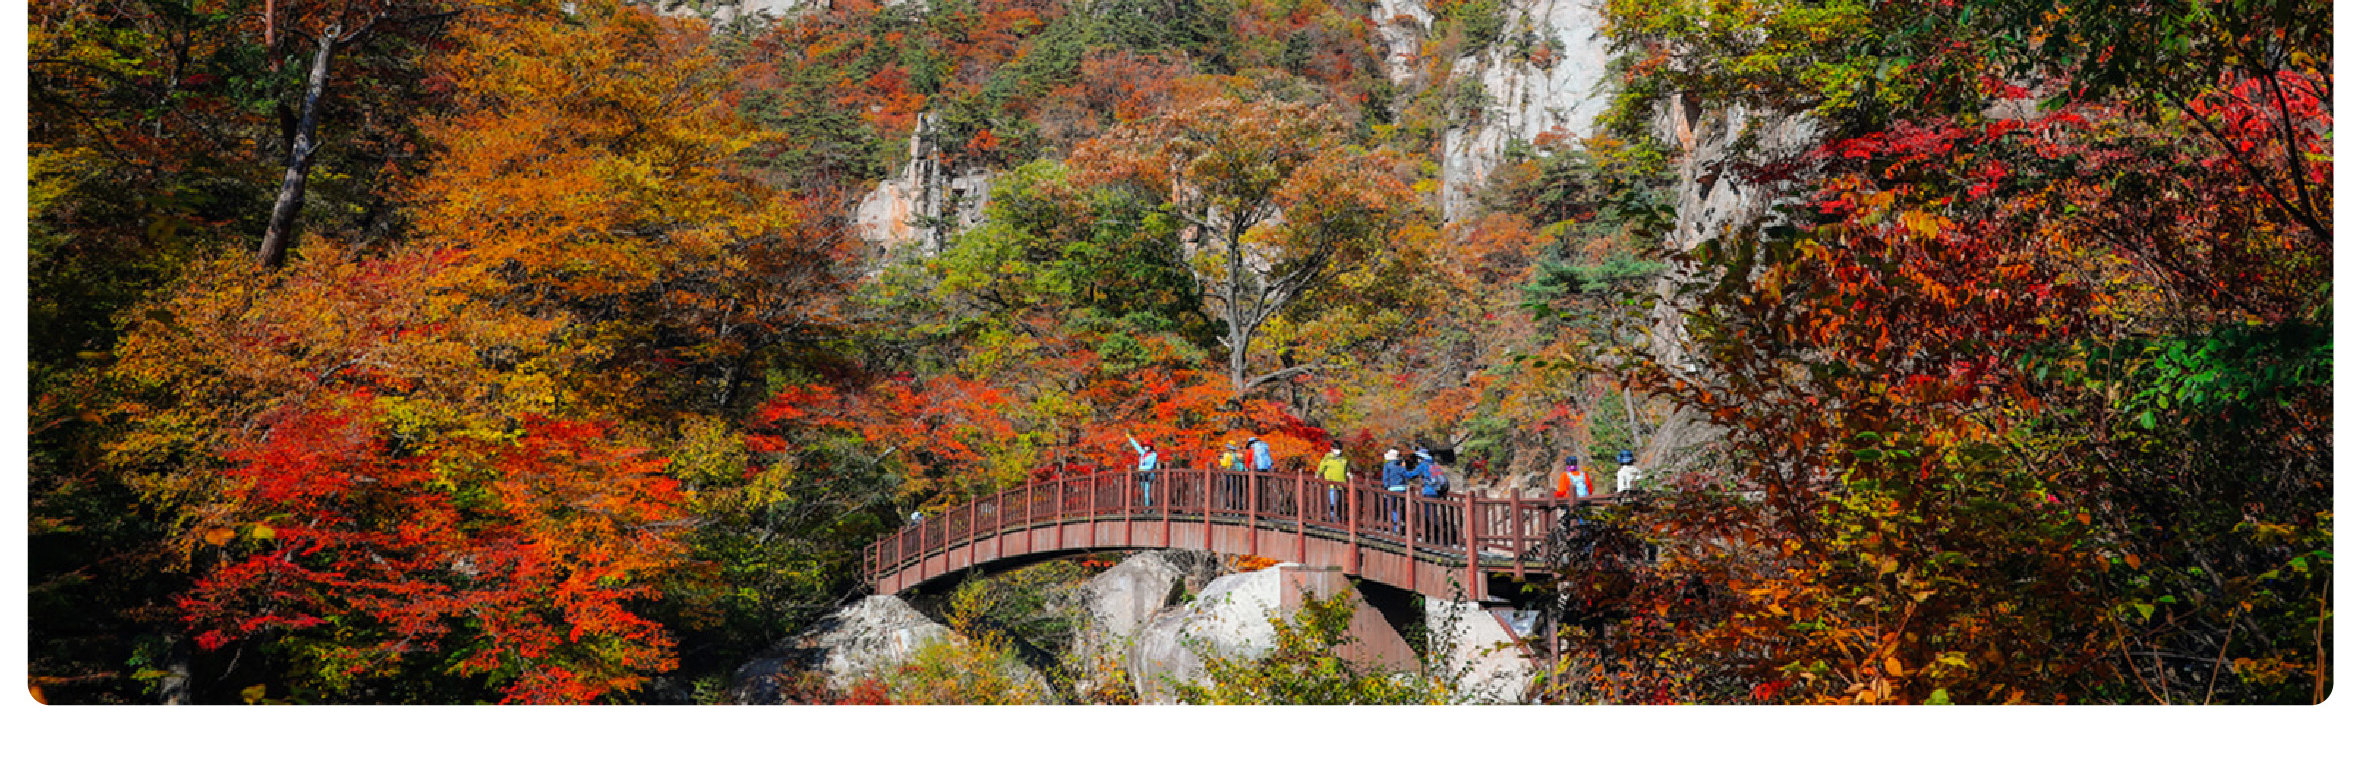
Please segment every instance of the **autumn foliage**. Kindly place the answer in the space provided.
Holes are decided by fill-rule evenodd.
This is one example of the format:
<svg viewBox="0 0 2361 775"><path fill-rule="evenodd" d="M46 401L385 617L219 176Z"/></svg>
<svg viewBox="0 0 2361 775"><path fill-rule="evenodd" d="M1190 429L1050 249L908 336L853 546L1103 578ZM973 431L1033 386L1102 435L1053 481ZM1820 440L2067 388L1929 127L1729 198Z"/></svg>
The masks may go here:
<svg viewBox="0 0 2361 775"><path fill-rule="evenodd" d="M1606 480L1615 452L1634 451L1646 491L1585 527L1604 550L1564 564L1564 586L1502 592L1562 615L1540 701L1794 703L2317 703L2331 674L2333 76L2326 4L1977 0L1601 4L1615 76L1601 121L1488 143L1504 112L1493 67L1558 82L1565 38L1516 3L1428 1L1423 25L1340 0L821 2L776 19L610 0L517 3L39 0L28 5L29 568L34 689L55 702L575 703L711 701L739 666L861 589L862 548L905 522L1023 482L1134 465L1134 437L1175 467L1210 467L1224 447L1258 435L1284 470L1309 468L1336 442L1363 476L1387 448L1451 449L1454 492L1529 492L1569 454ZM974 583L959 640L849 688L800 680L788 694L808 702L1025 702L1049 696L1014 670L1017 641L1055 643L1066 625L1022 584ZM1315 605L1274 660L1223 662L1211 701L1450 700L1331 659L1339 611ZM926 245L862 241L862 222L921 201L942 206ZM1039 571L1063 591L1101 562ZM267 233L293 237L284 255L255 260ZM1135 702L1127 685L1101 683L1092 698Z"/></svg>

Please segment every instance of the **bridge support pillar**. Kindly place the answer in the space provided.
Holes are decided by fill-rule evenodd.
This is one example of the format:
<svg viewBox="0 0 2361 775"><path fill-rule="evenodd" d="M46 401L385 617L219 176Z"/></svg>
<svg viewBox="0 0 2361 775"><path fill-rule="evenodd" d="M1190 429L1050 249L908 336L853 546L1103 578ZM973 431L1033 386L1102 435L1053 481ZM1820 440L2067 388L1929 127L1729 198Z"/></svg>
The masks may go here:
<svg viewBox="0 0 2361 775"><path fill-rule="evenodd" d="M1361 573L1361 552L1358 540L1360 535L1361 492L1363 488L1348 483L1346 497L1348 510L1347 515L1347 530L1348 552L1345 572L1358 577Z"/></svg>
<svg viewBox="0 0 2361 775"><path fill-rule="evenodd" d="M1394 627L1353 586L1342 569L1335 566L1281 565L1280 610L1284 616L1300 610L1305 600L1345 594L1354 607L1354 613L1346 631L1351 640L1339 649L1338 656L1364 664L1378 664L1401 670L1415 670L1420 666L1417 653Z"/></svg>

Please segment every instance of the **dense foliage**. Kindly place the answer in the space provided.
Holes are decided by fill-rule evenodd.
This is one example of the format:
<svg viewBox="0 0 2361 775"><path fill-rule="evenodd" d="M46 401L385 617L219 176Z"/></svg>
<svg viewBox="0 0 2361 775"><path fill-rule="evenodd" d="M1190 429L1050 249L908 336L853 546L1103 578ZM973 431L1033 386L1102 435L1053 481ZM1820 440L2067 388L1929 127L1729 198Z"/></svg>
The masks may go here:
<svg viewBox="0 0 2361 775"><path fill-rule="evenodd" d="M1822 137L1791 157L1766 152L1733 164L1796 193L1785 225L1720 239L1679 257L1695 304L1687 322L1705 369L1654 373L1651 389L1727 428L1721 477L1699 476L1636 521L1673 549L1667 575L1710 579L1736 593L1734 608L1688 631L1635 633L1621 665L1686 699L1893 702L2318 702L2327 692L2330 547L2330 257L2326 7L2299 3L2167 4L2133 15L2090 4L1970 3L1616 4L1611 13L1636 78L1633 95L1695 99L1717 108L1812 114ZM1679 608L1678 584L1658 583L1654 606ZM1737 682L1696 680L1731 665L1745 669Z"/></svg>
<svg viewBox="0 0 2361 775"><path fill-rule="evenodd" d="M1429 1L1423 26L1344 0L843 0L712 24L709 4L603 0L37 0L29 6L30 675L49 702L686 702L708 697L736 666L860 591L858 550L916 513L1031 479L1131 464L1130 437L1157 445L1167 467L1208 465L1225 444L1259 433L1285 467L1307 467L1337 441L1363 476L1387 447L1451 447L1467 490L1535 486L1560 457L1638 450L1654 496L1603 519L1649 547L1618 582L1582 593L1548 700L1767 702L2311 702L2328 691L2332 169L2328 8L2299 0L2145 3L2141 14L2082 0L1606 2L1617 94L1599 133L1517 137L1457 209L1442 207L1444 142L1494 114L1471 62L1557 63L1556 37L1504 0ZM1130 702L1129 683L1070 660L1076 623L1055 604L1084 574L1057 562L953 593L959 639L852 691L799 688L818 702ZM1335 661L1340 613L1318 602L1287 622L1273 658L1221 661L1193 702L1447 701L1444 687ZM974 220L909 224L941 239L897 246L860 240L856 204L923 166L991 182ZM1776 200L1765 220L1698 234L1698 196L1722 184ZM1403 28L1416 52L1386 62Z"/></svg>

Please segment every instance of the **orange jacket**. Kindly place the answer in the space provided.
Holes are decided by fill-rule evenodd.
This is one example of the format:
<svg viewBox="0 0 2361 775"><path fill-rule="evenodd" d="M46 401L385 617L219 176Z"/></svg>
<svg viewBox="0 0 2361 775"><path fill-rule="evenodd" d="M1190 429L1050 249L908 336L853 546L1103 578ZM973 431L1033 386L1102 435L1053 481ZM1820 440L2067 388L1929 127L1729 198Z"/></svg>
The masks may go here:
<svg viewBox="0 0 2361 775"><path fill-rule="evenodd" d="M1579 470L1565 472L1556 477L1555 497L1562 498L1575 497L1589 497L1591 489L1587 473Z"/></svg>

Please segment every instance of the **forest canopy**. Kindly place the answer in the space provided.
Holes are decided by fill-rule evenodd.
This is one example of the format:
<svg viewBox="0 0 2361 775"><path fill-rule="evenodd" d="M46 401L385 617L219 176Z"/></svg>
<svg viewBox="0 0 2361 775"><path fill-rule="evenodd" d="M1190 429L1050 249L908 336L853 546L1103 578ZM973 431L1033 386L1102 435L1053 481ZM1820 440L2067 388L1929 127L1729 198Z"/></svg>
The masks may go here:
<svg viewBox="0 0 2361 775"><path fill-rule="evenodd" d="M866 591L860 552L905 522L1026 481L1134 465L1132 438L1155 445L1168 468L1209 468L1225 444L1258 435L1286 469L1309 470L1333 442L1364 476L1388 449L1452 449L1464 491L1537 490L1569 454L1598 465L1632 451L1645 484L1599 518L1653 558L1601 605L1619 618L1540 636L1583 659L1553 665L1537 701L1632 703L2320 703L2332 687L2332 109L2329 4L2315 1L2100 3L2073 0L1603 1L1593 41L1609 64L1599 121L1509 138L1466 180L1466 148L1521 109L1486 74L1557 72L1571 36L1519 1L1429 0L1392 19L1346 0L838 0L750 15L734 4L608 0L33 0L28 21L29 674L44 703L668 703L717 701L738 665ZM935 652L916 696L959 703L957 671L1014 657ZM1307 632L1286 659L1313 665L1334 633ZM1392 691L1349 670L1320 692ZM1222 667L1270 681L1271 663Z"/></svg>

